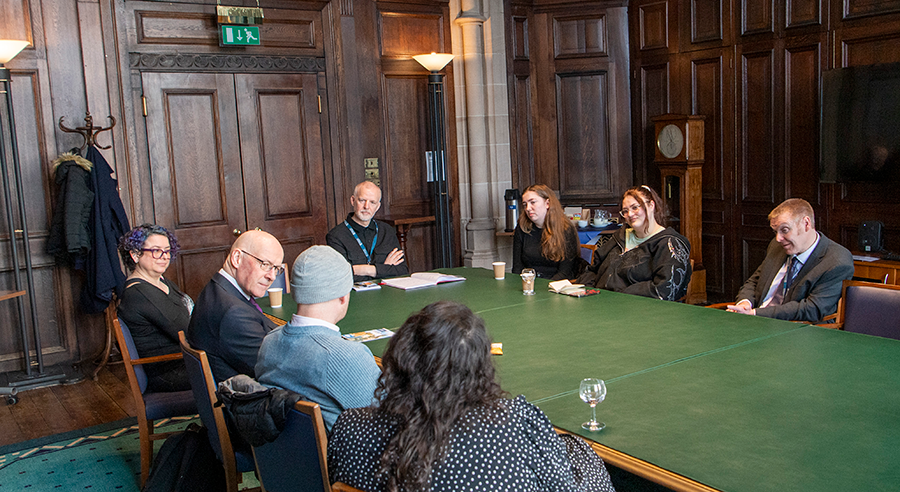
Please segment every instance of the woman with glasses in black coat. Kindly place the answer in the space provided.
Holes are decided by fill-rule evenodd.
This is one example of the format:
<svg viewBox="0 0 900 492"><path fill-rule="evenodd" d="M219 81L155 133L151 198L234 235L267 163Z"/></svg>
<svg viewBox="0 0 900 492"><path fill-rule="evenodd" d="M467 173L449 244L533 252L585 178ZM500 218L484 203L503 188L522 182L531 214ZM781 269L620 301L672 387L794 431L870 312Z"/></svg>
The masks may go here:
<svg viewBox="0 0 900 492"><path fill-rule="evenodd" d="M672 301L677 301L685 297L692 272L690 261L690 243L686 238L670 227L665 227L665 217L664 204L657 193L647 185L629 188L624 194L620 213L627 225L613 234L611 238L598 247L588 268L578 279L579 283L603 289Z"/></svg>
<svg viewBox="0 0 900 492"><path fill-rule="evenodd" d="M158 225L144 224L133 229L119 240L119 252L128 273L122 298L117 310L118 317L125 323L132 335L138 355L142 358L179 352L178 331L187 330L193 306L191 298L179 291L175 285L162 276L178 253L178 242L172 233ZM144 365L148 378L148 388L153 391L179 391L191 389L183 361L176 360Z"/></svg>

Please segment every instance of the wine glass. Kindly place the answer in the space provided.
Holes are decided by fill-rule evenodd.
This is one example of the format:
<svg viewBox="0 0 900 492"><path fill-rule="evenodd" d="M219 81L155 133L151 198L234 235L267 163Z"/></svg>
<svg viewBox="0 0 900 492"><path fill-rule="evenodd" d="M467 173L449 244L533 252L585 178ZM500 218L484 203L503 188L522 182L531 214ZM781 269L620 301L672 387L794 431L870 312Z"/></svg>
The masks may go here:
<svg viewBox="0 0 900 492"><path fill-rule="evenodd" d="M582 400L591 406L592 414L591 420L582 424L583 428L590 431L599 431L605 428L606 423L597 422L596 417L596 405L604 400L606 395L606 386L603 380L592 378L582 379L580 385L579 394Z"/></svg>

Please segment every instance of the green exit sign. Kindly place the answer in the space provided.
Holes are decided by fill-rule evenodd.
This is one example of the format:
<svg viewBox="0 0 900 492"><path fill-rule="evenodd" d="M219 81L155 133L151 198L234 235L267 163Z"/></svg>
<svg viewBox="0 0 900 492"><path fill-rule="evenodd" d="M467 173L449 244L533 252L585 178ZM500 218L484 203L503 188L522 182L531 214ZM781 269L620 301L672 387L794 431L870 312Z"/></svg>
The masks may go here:
<svg viewBox="0 0 900 492"><path fill-rule="evenodd" d="M260 45L260 38L259 27L253 26L229 25L221 25L221 37L223 46L232 45Z"/></svg>

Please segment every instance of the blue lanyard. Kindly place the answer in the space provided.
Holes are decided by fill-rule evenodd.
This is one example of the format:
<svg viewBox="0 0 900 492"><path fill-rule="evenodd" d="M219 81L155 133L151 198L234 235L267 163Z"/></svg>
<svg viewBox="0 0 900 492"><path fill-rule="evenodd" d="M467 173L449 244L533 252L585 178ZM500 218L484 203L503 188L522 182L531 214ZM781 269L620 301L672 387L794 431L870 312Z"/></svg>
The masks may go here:
<svg viewBox="0 0 900 492"><path fill-rule="evenodd" d="M345 219L344 224L349 230L357 242L367 259L367 264L372 264L373 260L372 257L377 242L378 232L378 226L376 221L375 223L375 231L376 233L374 237L369 251L367 251L362 242L358 236L356 232Z"/></svg>

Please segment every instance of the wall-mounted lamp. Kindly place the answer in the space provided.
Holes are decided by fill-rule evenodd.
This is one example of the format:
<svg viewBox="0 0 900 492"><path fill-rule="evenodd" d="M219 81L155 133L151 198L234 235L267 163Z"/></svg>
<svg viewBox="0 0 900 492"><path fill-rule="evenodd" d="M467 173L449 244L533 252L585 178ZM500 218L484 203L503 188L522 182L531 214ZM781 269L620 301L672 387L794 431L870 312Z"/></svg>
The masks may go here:
<svg viewBox="0 0 900 492"><path fill-rule="evenodd" d="M429 79L429 111L431 116L429 128L428 143L430 173L433 177L433 191L436 227L435 243L436 267L447 268L452 267L452 225L448 191L448 181L446 161L444 119L443 74L439 73L452 59L455 55L447 54L430 53L412 57L430 72Z"/></svg>
<svg viewBox="0 0 900 492"><path fill-rule="evenodd" d="M15 291L3 298L15 297L17 303L24 355L25 377L21 385L12 385L22 387L38 386L48 379L58 379L58 376L45 376L44 371L37 313L30 247L23 185L18 153L11 87L11 71L4 66L29 45L29 41L15 40L0 40L0 96L8 127L3 129L0 121L0 170L5 203L6 215L10 246L11 261L15 282ZM24 302L25 295L29 300L38 374L33 375ZM27 288L23 289L20 269L18 247L19 236L21 237L25 268ZM8 135L10 143L11 166L14 181L10 183L9 166L5 140ZM19 211L19 229L17 229L14 213L15 208ZM16 203L14 208L12 200L15 195Z"/></svg>

